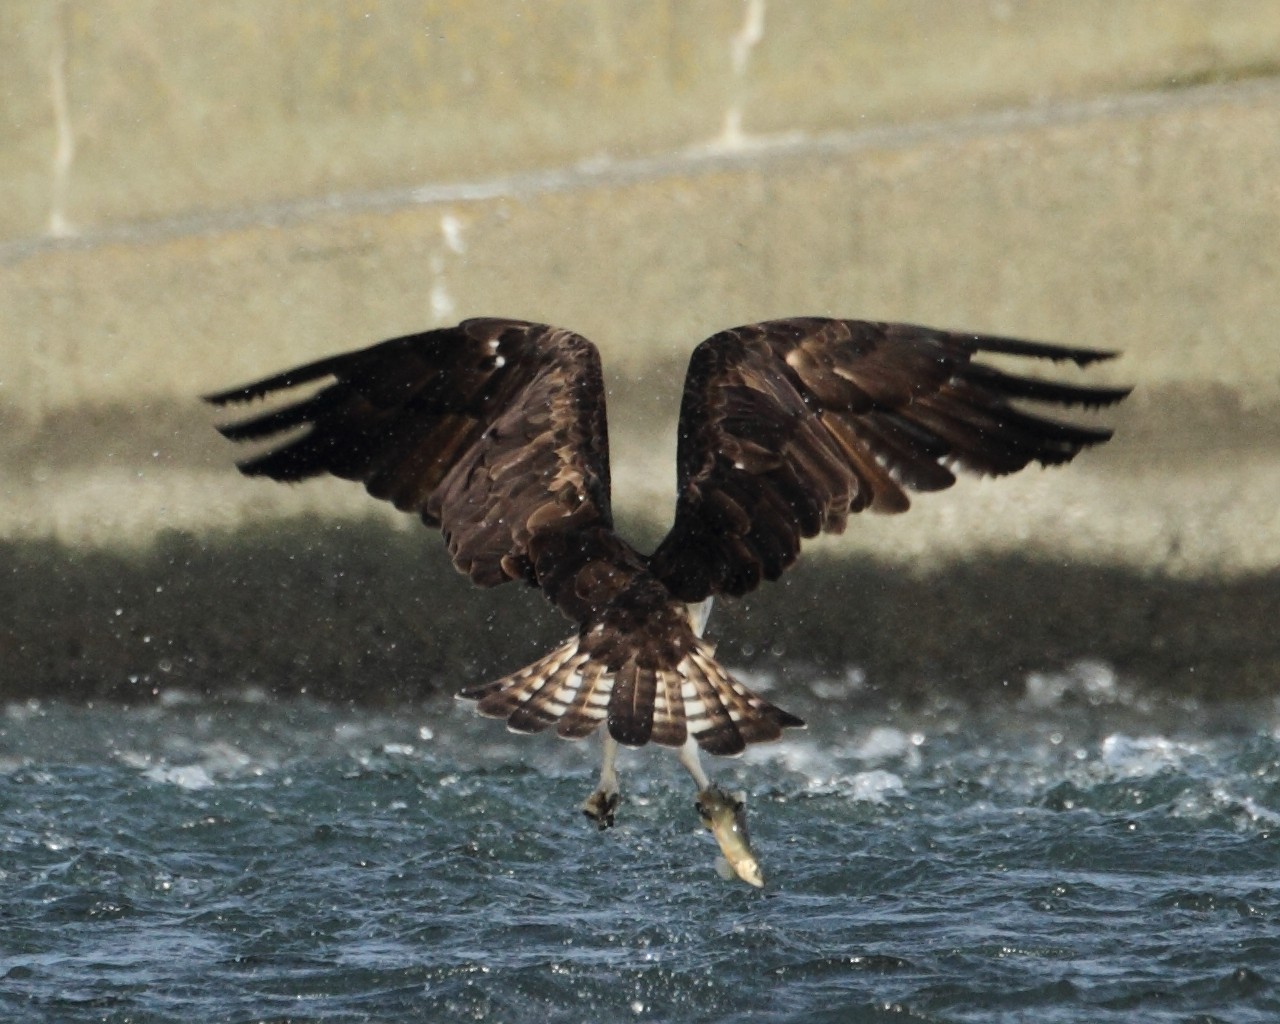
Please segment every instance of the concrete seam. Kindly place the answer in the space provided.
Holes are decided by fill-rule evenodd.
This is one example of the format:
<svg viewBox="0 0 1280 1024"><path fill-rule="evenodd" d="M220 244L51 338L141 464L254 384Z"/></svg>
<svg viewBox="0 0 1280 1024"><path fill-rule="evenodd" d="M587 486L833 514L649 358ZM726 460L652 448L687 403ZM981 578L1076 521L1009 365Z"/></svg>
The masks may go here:
<svg viewBox="0 0 1280 1024"><path fill-rule="evenodd" d="M589 159L570 166L509 174L472 181L425 184L248 205L239 209L190 213L146 222L106 226L64 238L48 236L0 244L0 264L15 264L52 249L90 249L119 244L150 243L191 236L228 233L255 227L281 227L336 216L392 212L412 207L488 201L501 198L528 200L544 195L581 190L621 187L678 176L701 175L751 168L766 170L821 156L843 156L865 150L906 148L928 142L945 144L1030 129L1055 127L1095 120L1134 120L1168 111L1200 109L1217 104L1280 100L1280 78L1223 86L1197 86L1184 91L1123 94L1073 103L1029 108L1010 108L969 117L810 135L800 132L745 137L741 147L729 151L717 145L694 145L672 154L617 161L606 158Z"/></svg>

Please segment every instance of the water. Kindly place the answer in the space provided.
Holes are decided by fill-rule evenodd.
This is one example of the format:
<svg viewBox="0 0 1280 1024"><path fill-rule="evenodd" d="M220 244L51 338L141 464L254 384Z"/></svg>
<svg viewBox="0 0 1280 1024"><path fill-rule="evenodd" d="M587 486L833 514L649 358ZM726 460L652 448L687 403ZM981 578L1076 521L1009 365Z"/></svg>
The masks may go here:
<svg viewBox="0 0 1280 1024"><path fill-rule="evenodd" d="M575 811L594 781L594 746L511 736L444 700L387 711L243 698L216 703L180 699L140 708L13 705L0 721L0 1018L9 1021L1083 1021L1274 1022L1280 1010L1280 717L1274 708L1148 707L1098 665L1032 681L1026 700L982 711L940 706L909 713L866 699L855 675L784 695L815 726L787 743L711 765L721 782L747 790L753 835L770 883L762 892L715 876L713 838L696 827L690 783L670 757L643 751L622 760L624 802L616 829L598 835Z"/></svg>

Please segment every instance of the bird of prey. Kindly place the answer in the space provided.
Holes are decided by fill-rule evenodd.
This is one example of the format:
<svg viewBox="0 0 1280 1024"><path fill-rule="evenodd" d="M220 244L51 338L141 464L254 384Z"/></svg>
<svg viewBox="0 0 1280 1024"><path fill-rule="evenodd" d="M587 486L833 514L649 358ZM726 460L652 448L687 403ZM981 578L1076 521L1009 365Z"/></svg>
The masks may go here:
<svg viewBox="0 0 1280 1024"><path fill-rule="evenodd" d="M702 630L714 596L738 597L781 575L798 557L803 539L843 531L851 512L905 512L910 491L938 491L954 484L956 470L1002 476L1036 463L1058 465L1112 436L1108 429L1049 418L1040 407L1104 407L1122 400L1129 388L1089 386L1019 375L976 360L981 354L1091 364L1115 353L895 323L799 317L736 327L708 337L692 351L679 415L675 523L654 552L643 555L615 532L612 519L604 386L597 347L569 329L509 319L479 318L327 358L206 397L216 405L245 402L310 384L319 386L280 407L218 429L232 441L271 439L275 446L238 464L244 474L291 482L327 474L363 483L369 493L441 530L455 566L483 588L518 581L536 587L577 626L572 638L539 660L501 679L461 690L483 715L501 718L517 733L554 730L564 738L580 739L604 727L602 777L582 808L602 829L612 824L620 796L614 765L617 748L657 744L674 749L698 787L697 808L740 878L759 886L762 874L746 840L742 801L714 787L699 764L698 751L731 756L804 723L740 683L719 664Z"/></svg>

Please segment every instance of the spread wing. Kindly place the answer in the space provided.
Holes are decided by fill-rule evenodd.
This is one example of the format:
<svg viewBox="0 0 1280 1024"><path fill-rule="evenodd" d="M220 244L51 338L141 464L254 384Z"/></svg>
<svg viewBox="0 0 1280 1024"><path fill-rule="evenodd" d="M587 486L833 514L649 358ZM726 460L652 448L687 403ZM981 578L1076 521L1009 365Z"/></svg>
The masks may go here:
<svg viewBox="0 0 1280 1024"><path fill-rule="evenodd" d="M216 405L247 401L323 380L327 385L280 408L218 429L232 441L271 438L278 446L238 464L245 474L294 482L326 473L363 483L370 494L443 529L455 565L479 585L492 586L517 578L535 583L530 545L542 532L612 524L604 391L597 348L578 334L545 325L498 319L473 319L454 327L393 339L362 350L325 359L206 398Z"/></svg>
<svg viewBox="0 0 1280 1024"><path fill-rule="evenodd" d="M1108 440L1110 430L1062 422L1025 409L1021 405L1101 407L1120 401L1130 389L1081 386L1020 376L972 361L981 352L1088 365L1114 353L936 330L922 326L797 317L741 327L719 333L701 343L692 355L681 408L677 462L679 491L674 525L651 559L651 567L677 597L693 602L714 594L740 595L779 575L797 558L802 538L844 530L848 514L864 510L899 513L909 507L908 491L937 491L953 485L956 469L991 475L1010 474L1034 461L1046 466L1067 462L1085 447Z"/></svg>

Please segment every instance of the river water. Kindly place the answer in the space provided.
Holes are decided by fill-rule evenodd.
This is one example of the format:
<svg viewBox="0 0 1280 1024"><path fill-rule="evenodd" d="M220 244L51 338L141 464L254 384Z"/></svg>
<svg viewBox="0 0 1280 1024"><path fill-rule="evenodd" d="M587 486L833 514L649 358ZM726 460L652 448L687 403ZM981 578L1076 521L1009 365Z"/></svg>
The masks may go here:
<svg viewBox="0 0 1280 1024"><path fill-rule="evenodd" d="M14 704L0 718L0 1016L4 1021L921 1021L1256 1022L1280 1020L1280 714L1274 706L1159 705L1128 692L1103 664L1082 664L1062 676L1031 679L1024 699L981 709L941 705L908 711L866 696L856 673L771 695L813 723L783 743L708 765L722 784L747 791L751 828L769 883L760 891L717 877L714 840L696 825L690 782L668 754L646 750L623 756L619 826L597 834L575 810L594 782L595 745L514 736L445 699L388 710L269 700L251 692L216 702L169 694L150 707Z"/></svg>

